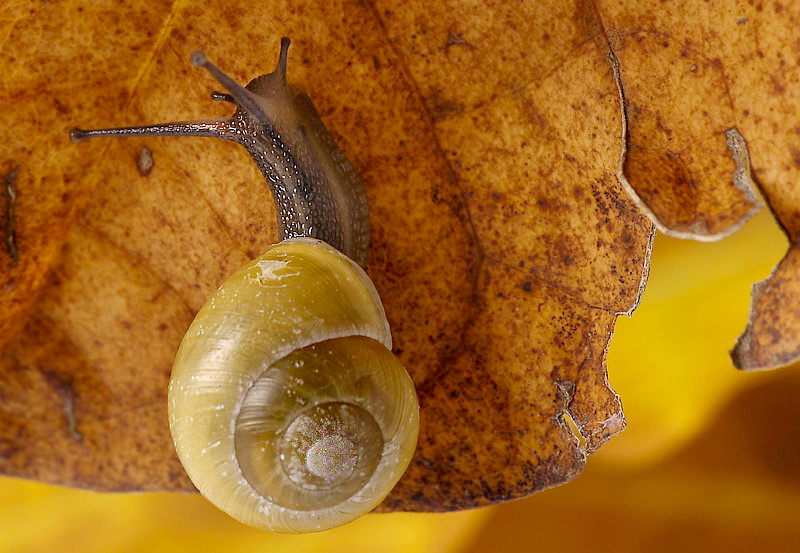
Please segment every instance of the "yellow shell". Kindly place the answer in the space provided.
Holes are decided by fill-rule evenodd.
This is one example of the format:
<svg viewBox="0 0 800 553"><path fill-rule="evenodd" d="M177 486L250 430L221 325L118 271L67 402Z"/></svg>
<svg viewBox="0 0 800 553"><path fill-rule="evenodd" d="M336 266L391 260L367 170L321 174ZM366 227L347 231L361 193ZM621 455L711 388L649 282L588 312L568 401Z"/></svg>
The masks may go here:
<svg viewBox="0 0 800 553"><path fill-rule="evenodd" d="M242 523L270 530L286 532L307 532L327 529L352 520L376 507L402 476L415 450L418 430L418 406L413 384L404 368L391 352L391 335L381 302L371 281L357 264L322 241L306 238L283 240L229 278L198 314L183 339L175 361L169 391L170 428L180 460L195 485L205 497Z"/></svg>

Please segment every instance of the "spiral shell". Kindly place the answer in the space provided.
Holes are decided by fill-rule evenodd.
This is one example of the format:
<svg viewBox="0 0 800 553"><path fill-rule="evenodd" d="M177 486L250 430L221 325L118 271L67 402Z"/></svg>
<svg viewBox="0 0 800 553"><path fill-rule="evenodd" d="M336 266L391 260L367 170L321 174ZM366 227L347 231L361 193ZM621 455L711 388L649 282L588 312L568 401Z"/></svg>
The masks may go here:
<svg viewBox="0 0 800 553"><path fill-rule="evenodd" d="M182 464L201 493L220 508L246 524L275 531L306 532L326 529L349 521L375 508L395 485L409 463L417 442L418 404L410 377L391 351L391 335L381 302L371 281L357 264L322 241L306 238L283 240L229 278L196 316L178 351L169 388L169 419L173 439Z"/></svg>

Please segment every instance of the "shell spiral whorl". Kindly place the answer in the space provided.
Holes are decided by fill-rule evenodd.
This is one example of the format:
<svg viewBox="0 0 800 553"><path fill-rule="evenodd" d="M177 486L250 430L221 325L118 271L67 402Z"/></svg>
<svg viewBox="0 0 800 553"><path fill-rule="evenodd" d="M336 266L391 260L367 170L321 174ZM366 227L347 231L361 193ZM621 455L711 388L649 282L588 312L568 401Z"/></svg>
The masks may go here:
<svg viewBox="0 0 800 553"><path fill-rule="evenodd" d="M311 239L290 239L269 248L266 253L233 275L197 315L178 350L169 391L170 426L181 462L203 495L240 521L266 529L305 533L338 525L374 508L393 487L409 462L417 440L418 410L414 388L405 369L391 352L391 337L381 303L370 280L359 266L323 242Z"/></svg>

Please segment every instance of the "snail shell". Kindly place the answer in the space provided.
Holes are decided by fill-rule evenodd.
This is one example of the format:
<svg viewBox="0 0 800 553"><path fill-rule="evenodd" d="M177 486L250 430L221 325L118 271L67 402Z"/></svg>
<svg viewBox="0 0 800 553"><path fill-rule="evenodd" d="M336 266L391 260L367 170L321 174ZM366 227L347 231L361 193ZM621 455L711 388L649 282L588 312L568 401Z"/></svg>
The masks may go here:
<svg viewBox="0 0 800 553"><path fill-rule="evenodd" d="M254 526L297 532L313 531L338 525L374 508L395 484L410 461L417 441L418 411L413 385L405 369L391 352L391 336L382 305L372 283L358 265L325 243L309 239L290 239L280 243L230 277L197 315L178 350L169 390L170 427L181 462L203 495L240 521Z"/></svg>
<svg viewBox="0 0 800 553"><path fill-rule="evenodd" d="M74 141L99 136L207 136L236 142L246 147L262 172L276 202L280 242L230 277L199 311L181 343L174 363L168 396L170 430L181 462L198 491L224 511L248 525L282 532L311 532L338 526L374 509L390 491L408 466L417 443L419 411L413 382L391 351L391 333L379 296L363 269L368 247L368 209L363 183L323 125L308 96L285 83L289 39L282 39L277 69L241 87L197 51L191 61L206 68L228 89L229 93L213 92L211 98L236 104L237 110L231 118L122 128L70 131Z"/></svg>

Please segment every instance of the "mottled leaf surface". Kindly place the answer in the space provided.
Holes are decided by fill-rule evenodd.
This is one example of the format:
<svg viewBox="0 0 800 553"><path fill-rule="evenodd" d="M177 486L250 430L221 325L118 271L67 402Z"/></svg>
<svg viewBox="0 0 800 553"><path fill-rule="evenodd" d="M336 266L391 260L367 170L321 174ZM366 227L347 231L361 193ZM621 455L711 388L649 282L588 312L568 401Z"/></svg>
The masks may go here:
<svg viewBox="0 0 800 553"><path fill-rule="evenodd" d="M719 239L738 229L764 201L784 230L791 247L770 278L754 287L750 321L731 354L736 365L743 369L773 368L800 360L800 268L794 247L800 235L800 66L800 46L796 30L800 24L800 5L790 2L696 2L687 0L666 5L656 1L618 3L602 0L595 5L605 27L618 68L618 81L624 98L627 125L626 150L619 177L661 231L677 236L702 240Z"/></svg>
<svg viewBox="0 0 800 553"><path fill-rule="evenodd" d="M273 68L281 35L293 37L288 80L311 95L323 119L365 180L372 209L372 245L368 270L384 300L399 354L417 385L422 409L420 443L412 465L382 508L390 510L452 510L516 498L568 480L579 473L589 454L625 427L619 399L607 384L604 358L617 315L635 309L645 278L653 227L615 176L625 147L619 81L601 8L586 3L338 2L226 2L211 6L188 0L173 3L13 2L0 7L0 64L3 68L0 169L4 175L19 167L3 212L2 226L19 256L0 255L0 472L99 490L192 490L174 453L167 427L165 393L174 352L194 314L224 278L275 240L274 208L262 177L241 147L206 139L144 138L70 143L68 128L225 116L231 107L210 101L211 77L188 63L189 53L199 48L242 83Z"/></svg>

